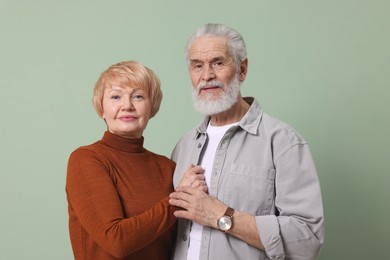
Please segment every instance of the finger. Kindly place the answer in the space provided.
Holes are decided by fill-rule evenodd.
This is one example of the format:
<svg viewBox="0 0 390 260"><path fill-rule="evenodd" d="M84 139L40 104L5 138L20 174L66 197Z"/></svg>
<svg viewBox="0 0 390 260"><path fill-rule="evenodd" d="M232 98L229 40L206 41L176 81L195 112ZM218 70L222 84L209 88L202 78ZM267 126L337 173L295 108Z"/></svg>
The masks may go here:
<svg viewBox="0 0 390 260"><path fill-rule="evenodd" d="M181 199L181 193L179 191L175 191L173 192L169 195L170 199Z"/></svg>
<svg viewBox="0 0 390 260"><path fill-rule="evenodd" d="M171 206L179 207L180 201L176 199L172 198L170 198L169 201L168 201Z"/></svg>
<svg viewBox="0 0 390 260"><path fill-rule="evenodd" d="M190 215L187 210L178 210L174 212L174 216L178 218L181 218L190 219Z"/></svg>
<svg viewBox="0 0 390 260"><path fill-rule="evenodd" d="M190 208L191 204L184 200L180 199L171 198L170 200L169 198L169 204L172 206L183 209L188 210Z"/></svg>
<svg viewBox="0 0 390 260"><path fill-rule="evenodd" d="M171 199L180 200L188 202L192 201L191 200L192 194L187 192L188 189L187 189L183 191L181 189L171 193L170 196ZM188 188L190 187L188 186L184 186ZM194 188L192 188L190 189L194 190Z"/></svg>
<svg viewBox="0 0 390 260"><path fill-rule="evenodd" d="M190 182L189 186L191 187L195 187L195 188L206 184L205 180L205 176L202 174L198 174L200 175L196 175L190 179L193 179Z"/></svg>
<svg viewBox="0 0 390 260"><path fill-rule="evenodd" d="M202 187L203 186L207 186L205 181L202 179L197 179L199 180L194 180L196 181L192 182L190 186L194 188Z"/></svg>
<svg viewBox="0 0 390 260"><path fill-rule="evenodd" d="M200 165L196 165L196 166L192 164L191 164L188 169L187 171L192 174L196 174L195 175L199 174L203 174L203 170L201 166Z"/></svg>
<svg viewBox="0 0 390 260"><path fill-rule="evenodd" d="M204 180L205 179L205 175L202 173L198 173L193 176L194 181L197 180Z"/></svg>
<svg viewBox="0 0 390 260"><path fill-rule="evenodd" d="M195 164L190 164L190 165L187 170L187 172L193 173L194 172L197 170L197 166L193 165Z"/></svg>
<svg viewBox="0 0 390 260"><path fill-rule="evenodd" d="M196 189L192 188L194 187L188 186L179 186L174 193L175 193L175 196L177 196L181 198L185 194L193 194Z"/></svg>

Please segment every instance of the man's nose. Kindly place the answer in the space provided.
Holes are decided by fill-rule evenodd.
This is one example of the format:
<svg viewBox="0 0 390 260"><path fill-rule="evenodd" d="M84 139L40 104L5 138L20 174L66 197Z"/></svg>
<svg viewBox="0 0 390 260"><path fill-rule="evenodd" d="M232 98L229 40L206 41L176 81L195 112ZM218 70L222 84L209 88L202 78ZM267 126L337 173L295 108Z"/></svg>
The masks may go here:
<svg viewBox="0 0 390 260"><path fill-rule="evenodd" d="M213 79L215 79L216 76L215 73L214 69L210 66L204 66L204 68L202 78L203 81L209 81Z"/></svg>

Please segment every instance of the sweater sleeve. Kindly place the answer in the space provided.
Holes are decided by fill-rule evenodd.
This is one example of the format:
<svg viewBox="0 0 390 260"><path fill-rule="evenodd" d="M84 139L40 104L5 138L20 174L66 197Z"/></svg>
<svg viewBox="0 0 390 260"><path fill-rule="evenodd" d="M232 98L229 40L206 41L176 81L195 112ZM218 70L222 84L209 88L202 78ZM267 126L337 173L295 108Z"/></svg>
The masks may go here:
<svg viewBox="0 0 390 260"><path fill-rule="evenodd" d="M71 154L68 163L66 190L69 204L78 220L89 235L101 248L114 257L122 258L144 247L156 239L173 226L176 220L173 214L173 209L168 202L168 197L162 199L146 211L140 214L124 218L124 215L120 199L118 195L112 179L107 168L98 157L95 152L84 149L79 149Z"/></svg>

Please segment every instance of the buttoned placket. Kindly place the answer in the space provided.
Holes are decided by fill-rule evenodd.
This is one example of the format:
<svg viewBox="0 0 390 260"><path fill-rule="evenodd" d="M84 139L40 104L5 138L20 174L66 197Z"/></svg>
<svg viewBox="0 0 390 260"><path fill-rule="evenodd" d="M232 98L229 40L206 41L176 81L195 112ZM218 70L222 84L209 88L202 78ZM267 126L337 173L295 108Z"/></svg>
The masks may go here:
<svg viewBox="0 0 390 260"><path fill-rule="evenodd" d="M193 148L191 152L190 162L194 165L198 165L200 162L200 155L205 144L207 140L207 136L205 133L198 130L198 132L194 139L195 144L194 142ZM182 240L184 244L185 242L187 246L185 247L186 249L187 250L190 242L189 240L191 227L191 221L185 220L180 220L183 222L180 224L184 225L180 228L184 228L185 230L183 233Z"/></svg>
<svg viewBox="0 0 390 260"><path fill-rule="evenodd" d="M218 198L218 183L220 178L222 177L221 174L224 164L229 144L234 131L237 129L237 126L234 126L227 130L220 142L216 151L213 166L209 187L209 193L210 195ZM200 259L207 259L209 252L210 247L209 246L209 242L211 238L212 232L221 232L218 230L213 230L213 228L204 226L206 227L203 227L201 248L200 255Z"/></svg>

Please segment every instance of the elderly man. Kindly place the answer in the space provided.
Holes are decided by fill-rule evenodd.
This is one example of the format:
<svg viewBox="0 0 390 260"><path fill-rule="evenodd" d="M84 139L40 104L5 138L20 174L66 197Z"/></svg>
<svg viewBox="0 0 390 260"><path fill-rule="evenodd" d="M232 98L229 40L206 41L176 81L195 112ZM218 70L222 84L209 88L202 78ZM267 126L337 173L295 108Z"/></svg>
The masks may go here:
<svg viewBox="0 0 390 260"><path fill-rule="evenodd" d="M197 30L190 39L187 46L187 58L193 89L193 104L195 109L206 116L203 122L182 137L172 153L172 159L177 162L173 183L178 184L184 172L195 165L202 165L208 194L190 185L178 188L170 196L170 204L179 208L174 215L179 218L178 234L173 259L208 259L212 260L261 259L315 259L318 255L324 240L324 224L322 200L319 182L311 154L307 142L291 127L265 113L254 98L241 96L240 88L247 75L248 63L245 43L240 34L231 28L218 24L206 24Z"/></svg>

